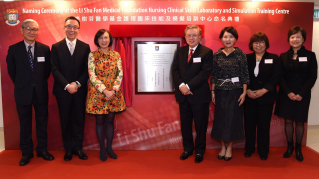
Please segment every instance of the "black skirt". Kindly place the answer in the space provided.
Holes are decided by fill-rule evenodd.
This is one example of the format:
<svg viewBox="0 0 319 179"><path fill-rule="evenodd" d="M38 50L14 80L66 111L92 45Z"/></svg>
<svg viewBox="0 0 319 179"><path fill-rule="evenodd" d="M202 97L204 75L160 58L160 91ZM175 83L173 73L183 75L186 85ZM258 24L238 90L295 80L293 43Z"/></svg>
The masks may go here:
<svg viewBox="0 0 319 179"><path fill-rule="evenodd" d="M244 135L243 124L243 105L239 106L238 100L243 91L242 89L236 89L232 90L215 90L215 113L211 135L214 138L223 141L230 141L243 140L245 139Z"/></svg>
<svg viewBox="0 0 319 179"><path fill-rule="evenodd" d="M278 116L283 118L292 120L300 122L307 122L308 118L308 114L311 96L311 93L309 93L305 96L303 97L301 101L293 101L288 97L289 96L283 93L285 92L280 91L279 95L279 99L277 101L275 110L274 114Z"/></svg>

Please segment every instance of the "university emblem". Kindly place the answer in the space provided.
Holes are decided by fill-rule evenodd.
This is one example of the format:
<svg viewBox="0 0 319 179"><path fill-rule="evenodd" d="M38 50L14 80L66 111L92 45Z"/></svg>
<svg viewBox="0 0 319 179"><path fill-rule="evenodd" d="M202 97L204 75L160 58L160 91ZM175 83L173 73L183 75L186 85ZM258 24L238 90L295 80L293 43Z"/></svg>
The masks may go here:
<svg viewBox="0 0 319 179"><path fill-rule="evenodd" d="M6 18L7 16L6 24L11 25L9 26L14 26L18 24L19 24L20 21L18 19L18 9L7 9L7 11Z"/></svg>
<svg viewBox="0 0 319 179"><path fill-rule="evenodd" d="M159 51L159 46L155 46L155 51Z"/></svg>

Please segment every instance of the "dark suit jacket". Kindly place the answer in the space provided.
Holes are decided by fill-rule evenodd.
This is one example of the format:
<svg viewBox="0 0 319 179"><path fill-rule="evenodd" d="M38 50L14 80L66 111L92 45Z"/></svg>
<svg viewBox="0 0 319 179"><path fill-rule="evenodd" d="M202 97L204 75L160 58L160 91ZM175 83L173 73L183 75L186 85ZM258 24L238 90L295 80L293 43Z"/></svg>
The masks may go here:
<svg viewBox="0 0 319 179"><path fill-rule="evenodd" d="M55 80L53 90L54 95L59 98L63 98L70 94L68 91L64 89L67 84L77 81L82 85L74 95L78 95L85 98L87 91L88 69L88 56L90 52L90 48L89 45L83 42L78 39L77 40L75 48L73 55L76 60L72 61L71 55L66 43L66 39L64 39L52 45L51 54L51 62L52 74Z"/></svg>
<svg viewBox="0 0 319 179"><path fill-rule="evenodd" d="M269 104L275 102L278 97L277 89L276 88L280 81L282 72L281 65L280 61L277 55L269 53L266 51L261 60L259 66L259 72L257 77L255 77L254 72L254 70L256 66L256 57L255 53L247 54L247 61L250 80L250 84L248 85L247 89L254 90L252 91L264 88L268 90L270 90L269 91L259 98L256 99L260 105L267 104ZM271 59L273 60L272 64L267 64L265 63L265 59ZM254 99L248 97L248 94L245 102L252 102Z"/></svg>
<svg viewBox="0 0 319 179"><path fill-rule="evenodd" d="M297 51L298 56L298 60L293 60L292 61L293 51L291 47L287 52L280 54L280 59L282 64L283 72L284 72L280 84L280 91L287 95L291 92L298 94L302 97L310 96L311 90L315 83L317 78L317 72L318 68L317 61L315 53L306 49L303 45L300 50ZM306 57L308 61L304 62L300 62L299 59L302 57Z"/></svg>
<svg viewBox="0 0 319 179"><path fill-rule="evenodd" d="M33 72L32 72L30 63L28 57L28 55L24 41L22 41L10 46L8 52L6 59L8 72L10 77L14 84L14 94L16 103L24 105L30 105L32 102L33 87L34 88L37 96L37 99L40 104L43 103L48 102L48 85L47 80L50 75L51 70L50 67L50 49L48 46L36 41L35 43L34 52L33 56L34 60ZM38 62L38 57L44 57L46 61L42 62Z"/></svg>
<svg viewBox="0 0 319 179"><path fill-rule="evenodd" d="M213 61L213 51L210 49L200 44L199 44L193 54L188 64L187 62L189 47L188 45L177 49L175 54L172 68L173 78L175 90L175 94L177 102L183 102L187 98L188 102L192 104L197 104L206 103L211 101L211 94L209 85L208 81L207 81L210 75L212 69ZM179 85L183 82L188 85L193 95L183 95L179 89ZM198 57L202 58L200 63L194 63L193 59Z"/></svg>

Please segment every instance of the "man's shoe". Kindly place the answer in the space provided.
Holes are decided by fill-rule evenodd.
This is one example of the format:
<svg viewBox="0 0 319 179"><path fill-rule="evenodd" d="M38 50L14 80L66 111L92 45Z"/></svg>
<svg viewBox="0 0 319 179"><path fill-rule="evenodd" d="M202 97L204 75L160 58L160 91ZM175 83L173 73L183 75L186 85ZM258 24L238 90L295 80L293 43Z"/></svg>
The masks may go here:
<svg viewBox="0 0 319 179"><path fill-rule="evenodd" d="M28 164L30 162L30 158L31 159L35 156L32 154L28 156L23 156L20 161L19 164L20 166L24 166Z"/></svg>
<svg viewBox="0 0 319 179"><path fill-rule="evenodd" d="M260 157L261 160L267 160L268 156L267 154L261 154Z"/></svg>
<svg viewBox="0 0 319 179"><path fill-rule="evenodd" d="M191 155L194 153L190 152L184 151L180 157L181 160L185 160L186 159Z"/></svg>
<svg viewBox="0 0 319 179"><path fill-rule="evenodd" d="M42 151L44 152L37 153L37 157L41 157L45 160L51 161L54 160L54 156L47 151Z"/></svg>
<svg viewBox="0 0 319 179"><path fill-rule="evenodd" d="M73 155L72 152L66 152L64 156L64 160L66 161L70 161L71 160Z"/></svg>
<svg viewBox="0 0 319 179"><path fill-rule="evenodd" d="M86 154L85 154L83 150L77 150L79 151L74 151L74 155L77 155L80 159L85 160L89 159L88 158Z"/></svg>
<svg viewBox="0 0 319 179"><path fill-rule="evenodd" d="M244 155L244 156L248 158L252 156L252 154L253 153L249 152L246 151Z"/></svg>
<svg viewBox="0 0 319 179"><path fill-rule="evenodd" d="M195 163L199 163L203 161L203 155L201 154L196 154L195 159Z"/></svg>

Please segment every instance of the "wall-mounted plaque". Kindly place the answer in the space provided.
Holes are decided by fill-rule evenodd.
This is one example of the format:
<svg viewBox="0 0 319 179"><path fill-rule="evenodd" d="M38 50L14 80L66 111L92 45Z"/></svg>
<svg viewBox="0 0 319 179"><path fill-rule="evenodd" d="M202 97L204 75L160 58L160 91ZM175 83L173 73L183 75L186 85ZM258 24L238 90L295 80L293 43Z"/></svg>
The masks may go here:
<svg viewBox="0 0 319 179"><path fill-rule="evenodd" d="M180 42L178 41L161 41L151 42L139 41L135 41L135 72L136 90L136 94L167 93L173 93L173 85L171 69L175 52L179 46Z"/></svg>

